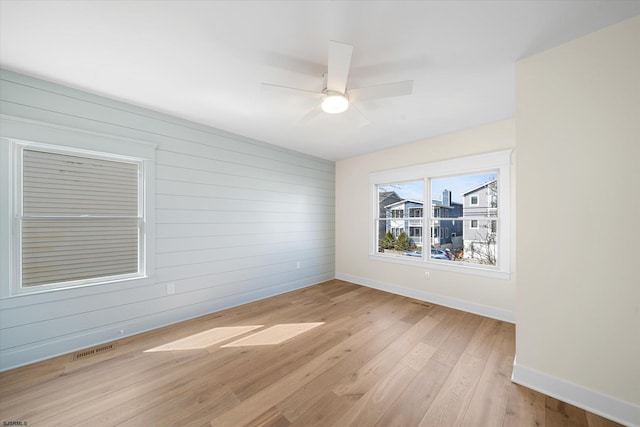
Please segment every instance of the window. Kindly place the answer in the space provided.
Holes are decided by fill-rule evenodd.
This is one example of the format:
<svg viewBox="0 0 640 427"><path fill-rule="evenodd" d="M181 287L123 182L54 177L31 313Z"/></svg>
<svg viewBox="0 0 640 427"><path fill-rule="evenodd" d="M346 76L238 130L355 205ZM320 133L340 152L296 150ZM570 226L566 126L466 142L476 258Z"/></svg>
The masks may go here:
<svg viewBox="0 0 640 427"><path fill-rule="evenodd" d="M372 209L375 226L371 228L372 233L370 257L374 260L415 264L424 263L433 268L504 278L508 278L510 273L510 210L509 206L510 186L510 150L374 173L370 175L373 200ZM389 193L394 193L396 202L393 207L405 206L407 210L406 218L379 213L385 210L381 203ZM409 231L408 240L398 243L398 235L394 232L385 238L386 232L397 228ZM418 216L418 208L425 217ZM453 256L439 256L442 252ZM422 248L432 248L428 252ZM430 206L425 207L426 200Z"/></svg>
<svg viewBox="0 0 640 427"><path fill-rule="evenodd" d="M21 287L25 288L56 283L70 284L99 279L138 276L141 272L143 247L141 247L142 218L141 187L141 162L116 160L67 154L25 147L21 147L19 158L22 164L21 185L22 195L21 214L19 218L21 241Z"/></svg>
<svg viewBox="0 0 640 427"><path fill-rule="evenodd" d="M115 151L145 154L144 158L59 145L12 140L2 138L1 163L13 171L0 176L1 185L13 194L12 201L0 211L2 218L14 217L9 226L13 239L0 248L11 260L8 271L1 276L14 284L10 289L3 286L2 295L21 294L81 286L145 279L153 269L151 237L153 233L152 214L152 199L147 192L152 186L148 180L152 175L155 145L113 140L113 146L99 144ZM74 145L96 146L95 136L78 133L73 136L81 135L88 140Z"/></svg>
<svg viewBox="0 0 640 427"><path fill-rule="evenodd" d="M392 236L395 238L397 238L400 234L404 232L405 231L401 228L393 228L391 229L392 233Z"/></svg>

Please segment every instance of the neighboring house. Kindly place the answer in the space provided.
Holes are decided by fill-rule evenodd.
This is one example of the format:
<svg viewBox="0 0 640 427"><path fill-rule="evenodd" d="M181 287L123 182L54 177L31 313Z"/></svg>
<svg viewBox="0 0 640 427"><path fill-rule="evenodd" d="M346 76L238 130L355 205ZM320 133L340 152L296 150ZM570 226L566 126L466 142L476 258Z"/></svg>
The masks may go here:
<svg viewBox="0 0 640 427"><path fill-rule="evenodd" d="M389 191L385 192L379 192L379 218L386 218L386 206L390 205L399 201L403 199L394 191ZM380 221L378 225L379 229L378 234L380 238L386 234L387 230L387 223L384 221Z"/></svg>
<svg viewBox="0 0 640 427"><path fill-rule="evenodd" d="M423 202L416 200L402 199L386 205L379 204L386 213L380 217L392 218L380 226L380 237L390 230L395 239L404 231L416 246L422 247L424 242L422 233L423 227L424 209ZM462 221L435 219L431 228L432 245L439 247L443 245L452 245L456 237L462 235ZM434 218L457 218L463 215L463 204L451 201L451 192L445 189L442 200L432 200L432 214ZM382 226L387 226L383 231Z"/></svg>
<svg viewBox="0 0 640 427"><path fill-rule="evenodd" d="M386 206L385 205L386 217L392 219L386 222L386 228L385 233L390 231L395 239L404 231L412 242L417 246L422 246L423 242L422 235L423 213L423 202L415 200L404 199Z"/></svg>
<svg viewBox="0 0 640 427"><path fill-rule="evenodd" d="M492 180L471 189L463 193L463 216L469 219L464 222L463 237L464 235L464 258L476 258L485 263L495 264L496 235L497 227L497 180Z"/></svg>
<svg viewBox="0 0 640 427"><path fill-rule="evenodd" d="M459 220L449 220L437 219L431 228L432 238L432 243L433 247L449 246L454 249L462 247L463 221ZM445 189L442 196L442 200L432 200L433 218L458 218L463 216L463 204L451 201L451 192Z"/></svg>

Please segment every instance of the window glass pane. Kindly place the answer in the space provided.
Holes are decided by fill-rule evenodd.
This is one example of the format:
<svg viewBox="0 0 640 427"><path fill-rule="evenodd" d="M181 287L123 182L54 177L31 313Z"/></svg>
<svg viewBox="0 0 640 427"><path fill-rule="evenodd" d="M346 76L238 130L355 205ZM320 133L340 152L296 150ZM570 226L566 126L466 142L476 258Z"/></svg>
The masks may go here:
<svg viewBox="0 0 640 427"><path fill-rule="evenodd" d="M414 257L420 257L423 244L422 227L423 229L424 181L420 180L382 185L377 185L378 201L378 221L377 232L378 252L387 254Z"/></svg>
<svg viewBox="0 0 640 427"><path fill-rule="evenodd" d="M431 183L433 218L430 222L431 233L432 237L431 244L431 259L490 265L497 265L497 241L496 237L498 228L497 221L497 172L469 175L463 175L432 179Z"/></svg>
<svg viewBox="0 0 640 427"><path fill-rule="evenodd" d="M29 287L46 284L129 274L138 272L138 253L139 241L138 220L134 218L116 219L104 218L98 219L78 218L76 219L39 220L27 220L23 222L22 235L22 287Z"/></svg>
<svg viewBox="0 0 640 427"><path fill-rule="evenodd" d="M123 216L134 217L138 215L138 179L139 169L138 164L25 149L23 161L23 209L25 215L36 216Z"/></svg>

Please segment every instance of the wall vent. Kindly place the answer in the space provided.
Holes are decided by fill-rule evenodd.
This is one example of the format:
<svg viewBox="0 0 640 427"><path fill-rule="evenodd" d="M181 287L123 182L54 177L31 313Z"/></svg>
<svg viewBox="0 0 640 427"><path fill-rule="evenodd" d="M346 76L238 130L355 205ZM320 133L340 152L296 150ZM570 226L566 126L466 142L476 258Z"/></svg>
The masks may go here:
<svg viewBox="0 0 640 427"><path fill-rule="evenodd" d="M110 351L115 349L115 343L110 343L108 344L102 345L95 347L87 349L82 350L73 354L72 361L74 361L97 355L105 352Z"/></svg>

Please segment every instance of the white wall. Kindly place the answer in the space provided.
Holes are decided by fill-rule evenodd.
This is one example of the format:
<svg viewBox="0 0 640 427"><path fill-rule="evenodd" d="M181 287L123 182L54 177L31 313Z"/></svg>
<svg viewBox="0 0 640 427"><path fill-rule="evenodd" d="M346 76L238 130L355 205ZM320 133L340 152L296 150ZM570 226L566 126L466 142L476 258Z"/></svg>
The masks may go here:
<svg viewBox="0 0 640 427"><path fill-rule="evenodd" d="M158 144L155 170L156 208L156 272L149 286L131 287L122 283L24 296L8 296L11 283L0 283L0 369L6 369L247 302L334 278L334 246L335 165L331 162L311 157L136 107L3 70L0 79L1 114ZM175 294L167 295L166 283L175 283ZM0 128L0 135L20 138L22 135L5 135ZM0 265L6 268L6 259Z"/></svg>
<svg viewBox="0 0 640 427"><path fill-rule="evenodd" d="M563 394L563 399L617 418L625 423L640 425L640 282L638 274L640 231L637 222L640 217L640 18L636 17L519 62L517 66L517 140L518 160L517 183L517 361L514 371L516 381L552 394Z"/></svg>
<svg viewBox="0 0 640 427"><path fill-rule="evenodd" d="M336 277L373 287L510 321L514 321L515 293L515 274L508 280L490 278L430 269L430 280L425 279L425 268L379 261L369 259L371 206L369 182L369 173L374 172L511 148L515 147L515 124L512 119L476 128L393 148L354 158L338 161L336 165ZM512 244L512 267L516 244ZM512 209L512 225L516 212ZM512 177L516 171L512 165Z"/></svg>

